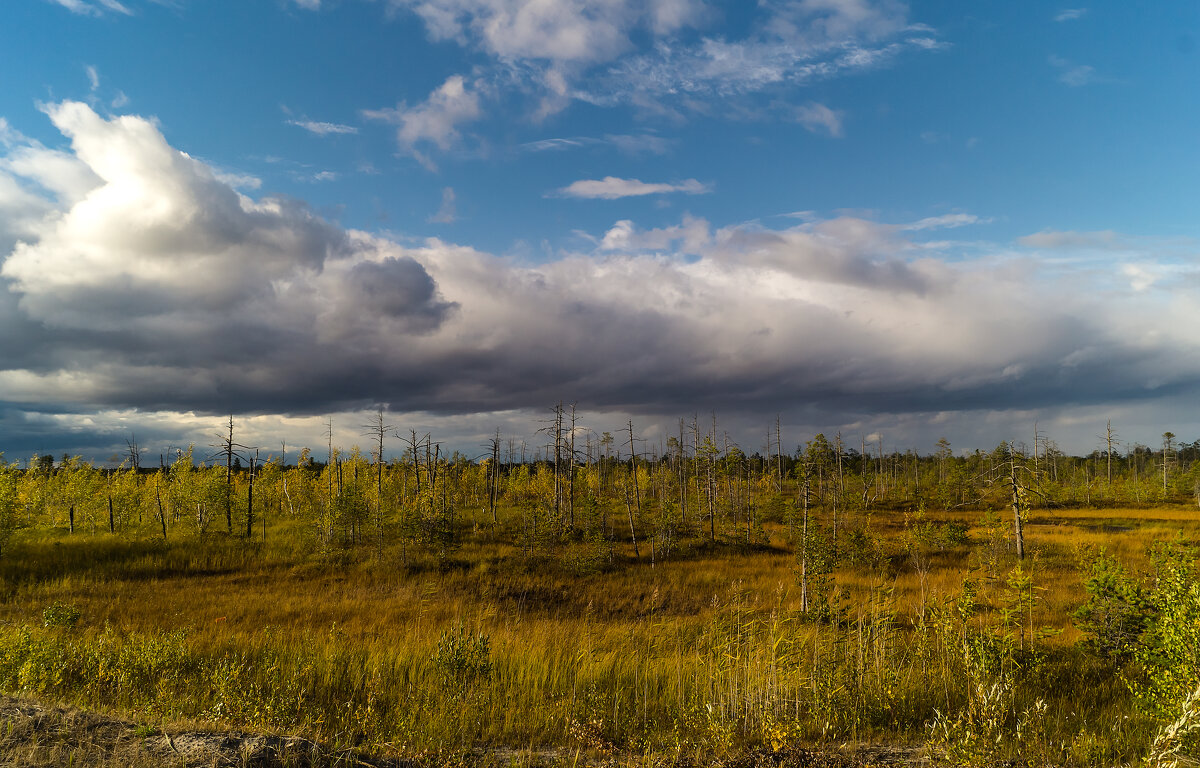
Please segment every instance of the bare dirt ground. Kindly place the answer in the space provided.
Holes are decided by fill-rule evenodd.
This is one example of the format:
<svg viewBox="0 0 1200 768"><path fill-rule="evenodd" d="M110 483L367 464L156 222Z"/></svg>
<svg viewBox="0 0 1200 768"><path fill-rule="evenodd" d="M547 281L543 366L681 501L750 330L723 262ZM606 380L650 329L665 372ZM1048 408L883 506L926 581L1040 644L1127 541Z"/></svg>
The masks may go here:
<svg viewBox="0 0 1200 768"><path fill-rule="evenodd" d="M691 768L691 762L674 759L656 760L638 756L594 758L574 750L486 750L405 760L330 749L301 738L260 735L228 731L166 730L98 713L62 706L45 705L28 699L0 695L0 768L239 768L438 768L456 766L467 768L575 768L580 765L601 768L635 765L645 768ZM840 749L813 751L798 748L782 752L750 753L712 764L721 768L859 768L933 765L919 749L865 745L852 750Z"/></svg>
<svg viewBox="0 0 1200 768"><path fill-rule="evenodd" d="M66 766L86 768L313 768L320 766L364 766L368 768L405 768L411 764L393 760L373 759L364 755L328 751L305 739L228 732L168 731L102 714L61 706L48 706L31 700L5 696L0 698L0 768L44 768Z"/></svg>

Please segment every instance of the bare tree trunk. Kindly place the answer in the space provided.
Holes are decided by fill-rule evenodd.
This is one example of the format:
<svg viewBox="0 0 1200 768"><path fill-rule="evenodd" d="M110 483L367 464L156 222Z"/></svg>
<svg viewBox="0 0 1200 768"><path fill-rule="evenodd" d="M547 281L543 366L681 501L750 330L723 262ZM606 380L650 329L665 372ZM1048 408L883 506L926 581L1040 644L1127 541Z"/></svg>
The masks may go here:
<svg viewBox="0 0 1200 768"><path fill-rule="evenodd" d="M384 539L383 483L384 463L384 442L387 432L394 427L385 423L381 407L377 412L373 423L369 425L369 434L375 438L376 478L376 488L377 492L375 516L376 528L376 542L377 554L382 554Z"/></svg>
<svg viewBox="0 0 1200 768"><path fill-rule="evenodd" d="M258 450L250 461L247 497L247 520L246 537L249 542L253 537L253 519L254 497L254 486L259 456ZM265 529L265 514L264 516L264 531Z"/></svg>
<svg viewBox="0 0 1200 768"><path fill-rule="evenodd" d="M777 468L776 476L777 492L782 493L783 475L781 441L781 421L779 415L777 415L776 424L776 462Z"/></svg>
<svg viewBox="0 0 1200 768"><path fill-rule="evenodd" d="M1105 436L1106 444L1107 472L1107 484L1111 490L1112 478L1112 464L1113 444L1116 436L1111 425L1111 420L1106 421L1106 432Z"/></svg>
<svg viewBox="0 0 1200 768"><path fill-rule="evenodd" d="M802 491L802 515L801 546L801 572L800 576L801 584L801 611L807 613L809 605L807 574L807 559L809 538L808 533L810 494L810 474L809 469L806 465L803 472Z"/></svg>
<svg viewBox="0 0 1200 768"><path fill-rule="evenodd" d="M165 514L162 503L159 482L161 475L161 470L158 477L156 476L155 488L156 500L159 518L161 523L162 533L165 541L167 538L167 527Z"/></svg>
<svg viewBox="0 0 1200 768"><path fill-rule="evenodd" d="M623 483L623 488L631 534L631 538L634 550L635 558L641 557L635 527L635 519L632 505L630 499L629 491L627 483Z"/></svg>
<svg viewBox="0 0 1200 768"><path fill-rule="evenodd" d="M228 435L225 444L225 452L227 463L227 469L225 481L225 493L224 504L228 531L231 535L233 531L232 524L232 466L234 453L233 446L234 422L231 414L228 420Z"/></svg>
<svg viewBox="0 0 1200 768"><path fill-rule="evenodd" d="M689 474L687 470L687 458L684 441L684 421L680 418L679 427L679 471L680 493L680 506L681 524L685 529L687 525L687 489Z"/></svg>
<svg viewBox="0 0 1200 768"><path fill-rule="evenodd" d="M1017 477L1017 468L1015 456L1010 446L1010 478L1012 498L1012 508L1014 516L1014 528L1016 552L1019 562L1024 560L1024 546L1021 489Z"/></svg>
<svg viewBox="0 0 1200 768"><path fill-rule="evenodd" d="M641 518L641 512L640 491L638 478L637 457L632 422L630 419L628 426L630 438L631 468L632 473L637 516ZM635 538L635 556L637 548ZM632 527L632 518L631 520L631 529Z"/></svg>
<svg viewBox="0 0 1200 768"><path fill-rule="evenodd" d="M489 476L489 507L494 527L498 525L497 504L497 495L500 441L500 431L497 429L495 438L491 442L491 464Z"/></svg>
<svg viewBox="0 0 1200 768"><path fill-rule="evenodd" d="M281 516L283 509L283 502L286 498L288 508L289 517L294 517L294 510L288 487L286 465L286 443L281 443L281 449L282 453L281 460L282 494L280 501L280 510Z"/></svg>
<svg viewBox="0 0 1200 768"><path fill-rule="evenodd" d="M576 459L575 450L576 410L576 404L572 402L570 416L570 433L568 443L568 453L567 470L569 474L568 483L568 494L569 528L574 531L575 525L574 505L575 491L575 463Z"/></svg>
<svg viewBox="0 0 1200 768"><path fill-rule="evenodd" d="M554 509L554 516L561 531L564 521L562 511L561 450L563 421L563 407L561 400L555 407L555 416L553 426L554 441L553 446Z"/></svg>
<svg viewBox="0 0 1200 768"><path fill-rule="evenodd" d="M334 531L334 523L331 512L333 508L334 496L333 490L334 484L334 473L335 469L332 442L332 420L330 417L327 421L327 460L326 467L327 485L326 508L330 513L327 517L329 521L328 525L327 538L329 542L332 542Z"/></svg>

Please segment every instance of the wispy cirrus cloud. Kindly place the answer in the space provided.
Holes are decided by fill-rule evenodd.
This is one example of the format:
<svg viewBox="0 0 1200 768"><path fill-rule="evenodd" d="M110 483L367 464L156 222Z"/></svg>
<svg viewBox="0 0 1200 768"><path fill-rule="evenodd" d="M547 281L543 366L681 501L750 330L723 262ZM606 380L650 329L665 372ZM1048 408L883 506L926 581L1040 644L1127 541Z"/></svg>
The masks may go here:
<svg viewBox="0 0 1200 768"><path fill-rule="evenodd" d="M794 119L811 132L816 133L823 132L834 138L839 138L843 136L843 127L842 122L844 114L841 110L835 110L821 103L812 102L794 108Z"/></svg>
<svg viewBox="0 0 1200 768"><path fill-rule="evenodd" d="M607 134L602 137L589 137L585 136L549 138L521 144L520 148L525 151L534 152L557 151L595 146L611 146L629 155L648 154L667 154L674 144L673 140L656 135L645 134Z"/></svg>
<svg viewBox="0 0 1200 768"><path fill-rule="evenodd" d="M931 217L927 217L899 227L902 231L922 231L940 229L948 229L977 224L991 223L994 219L981 217L971 214L959 213Z"/></svg>
<svg viewBox="0 0 1200 768"><path fill-rule="evenodd" d="M657 36L668 35L707 17L707 10L702 0L610 0L600 3L580 0L388 0L392 8L412 11L424 21L430 37L436 40L453 40L462 45L476 46L503 60L525 59L549 61L561 64L585 64L610 60L630 49L632 35L642 30Z"/></svg>
<svg viewBox="0 0 1200 768"><path fill-rule="evenodd" d="M441 204L437 212L427 220L431 223L452 224L457 220L457 216L456 193L452 187L445 187L442 192Z"/></svg>
<svg viewBox="0 0 1200 768"><path fill-rule="evenodd" d="M1079 64L1052 54L1047 61L1059 72L1057 80L1066 85L1073 87L1081 87L1100 80L1094 68L1090 65Z"/></svg>
<svg viewBox="0 0 1200 768"><path fill-rule="evenodd" d="M85 15L99 16L106 12L113 12L132 16L132 10L118 0L94 0L90 3L86 0L49 0L52 2L63 7L76 14Z"/></svg>
<svg viewBox="0 0 1200 768"><path fill-rule="evenodd" d="M1059 250L1084 248L1110 250L1127 248L1128 244L1122 236L1112 230L1092 231L1069 231L1046 230L1034 234L1023 236L1017 239L1018 244L1027 247Z"/></svg>
<svg viewBox="0 0 1200 768"><path fill-rule="evenodd" d="M850 40L811 47L799 46L796 41L770 38L732 41L721 38L706 38L697 44L662 43L649 53L627 58L609 68L575 93L576 97L594 104L605 105L634 101L638 96L677 99L682 96L719 100L777 89L797 87L857 71L882 67L906 51L933 50L943 46L922 30L915 35L891 41L860 45Z"/></svg>
<svg viewBox="0 0 1200 768"><path fill-rule="evenodd" d="M598 139L587 137L565 138L555 137L525 143L520 145L521 150L532 152L559 151L578 148L603 143Z"/></svg>
<svg viewBox="0 0 1200 768"><path fill-rule="evenodd" d="M580 180L546 195L550 197L561 197L610 200L628 197L675 193L696 194L712 193L712 187L695 179L689 179L672 183L647 183L637 179L628 179L609 176L598 180Z"/></svg>
<svg viewBox="0 0 1200 768"><path fill-rule="evenodd" d="M615 147L620 151L630 155L647 154L655 154L660 155L667 154L673 146L672 140L651 134L607 134L604 138L605 142Z"/></svg>
<svg viewBox="0 0 1200 768"><path fill-rule="evenodd" d="M483 54L487 59L468 76L454 75L420 104L362 111L365 117L395 122L399 147L431 170L437 169L433 150L444 152L458 142L460 126L483 117L485 103L516 94L531 101L525 111L526 119L537 123L579 101L602 107L626 106L677 122L730 105L725 113L777 119L779 115L752 102L757 98L775 98L811 83L889 65L901 55L946 48L932 27L909 20L907 5L899 0L768 0L746 5L750 20L732 35L722 24L723 12L714 4L699 0L387 0L390 10L420 17L431 40L452 42ZM525 143L523 151L544 151L608 143L629 154L667 152L669 141L650 134L614 134L603 137L560 137ZM814 132L839 138L843 133L843 112L811 101L787 116Z"/></svg>
<svg viewBox="0 0 1200 768"><path fill-rule="evenodd" d="M6 118L0 117L0 146L9 147L16 143L29 143L28 138L11 126Z"/></svg>
<svg viewBox="0 0 1200 768"><path fill-rule="evenodd" d="M664 100L687 103L689 99L719 100L774 88L788 88L850 72L885 66L904 52L935 50L945 46L931 27L909 21L907 5L896 0L764 0L753 7L751 22L743 35L729 36L720 29L721 14L701 0L610 0L604 3L563 0L390 0L391 8L414 13L424 21L430 39L451 41L489 54L500 69L541 95L540 116L563 108L573 99L600 105L633 104L646 108Z"/></svg>
<svg viewBox="0 0 1200 768"><path fill-rule="evenodd" d="M1088 13L1088 8L1077 8L1065 9L1056 14L1052 19L1056 22L1063 22L1077 20L1082 18Z"/></svg>
<svg viewBox="0 0 1200 768"><path fill-rule="evenodd" d="M287 124L299 127L317 136L322 137L332 135L358 134L358 127L337 123L304 119L294 120L287 120Z"/></svg>

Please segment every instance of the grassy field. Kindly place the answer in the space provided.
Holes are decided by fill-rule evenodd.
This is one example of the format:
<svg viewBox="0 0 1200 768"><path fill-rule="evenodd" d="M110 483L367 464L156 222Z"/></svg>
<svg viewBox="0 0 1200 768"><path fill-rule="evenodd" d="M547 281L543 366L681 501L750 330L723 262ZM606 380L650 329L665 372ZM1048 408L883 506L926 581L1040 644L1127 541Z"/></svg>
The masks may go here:
<svg viewBox="0 0 1200 768"><path fill-rule="evenodd" d="M1090 651L1071 616L1089 598L1083 584L1102 549L1136 575L1155 572L1149 554L1154 543L1198 539L1200 518L1192 507L1032 510L1026 525L1027 557L1017 570L1010 529L999 515L975 510L927 514L877 509L846 524L833 573L810 582L810 610L803 611L797 556L787 528L767 522L757 545L685 537L667 561L634 556L631 542L615 542L611 557L597 558L597 542L567 540L535 556L473 519L459 521L473 531L448 562L378 545L315 552L290 522L274 522L262 544L218 534L168 540L30 528L16 532L0 565L0 684L4 690L124 713L156 726L182 723L303 736L329 745L410 757L460 755L479 749L550 749L597 759L614 756L701 764L804 747L878 743L926 747L929 754L967 763L1019 758L1031 764L1114 764L1142 759L1166 720L1138 702L1127 681L1139 674L1134 660ZM822 586L820 611L811 603Z"/></svg>

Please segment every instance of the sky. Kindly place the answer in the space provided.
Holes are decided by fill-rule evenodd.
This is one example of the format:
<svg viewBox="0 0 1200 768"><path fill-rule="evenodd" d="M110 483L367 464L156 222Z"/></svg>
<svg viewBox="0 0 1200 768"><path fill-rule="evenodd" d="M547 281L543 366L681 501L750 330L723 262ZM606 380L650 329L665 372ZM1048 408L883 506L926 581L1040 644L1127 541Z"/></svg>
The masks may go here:
<svg viewBox="0 0 1200 768"><path fill-rule="evenodd" d="M960 452L1043 436L1071 454L1096 450L1109 420L1124 444L1158 445L1167 429L1188 441L1200 438L1200 50L1200 5L1187 0L1152 3L920 2L869 0L8 0L0 6L0 449L9 462L45 452L108 460L135 439L150 456L194 443L202 455L232 413L240 442L274 453L327 445L365 445L372 414L473 456L496 430L534 449L554 403L576 404L581 431L616 431L631 421L651 452L684 421L712 425L753 454L779 419L785 447L839 432L846 443L929 453L943 436Z"/></svg>

